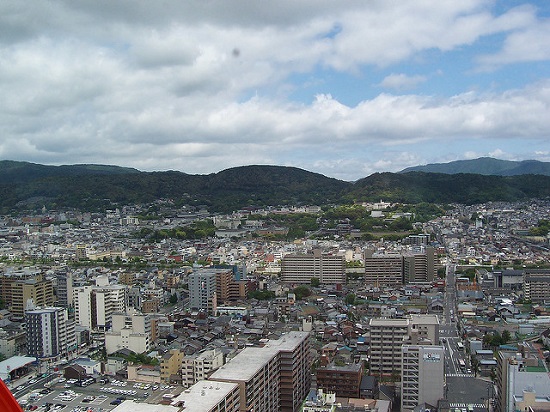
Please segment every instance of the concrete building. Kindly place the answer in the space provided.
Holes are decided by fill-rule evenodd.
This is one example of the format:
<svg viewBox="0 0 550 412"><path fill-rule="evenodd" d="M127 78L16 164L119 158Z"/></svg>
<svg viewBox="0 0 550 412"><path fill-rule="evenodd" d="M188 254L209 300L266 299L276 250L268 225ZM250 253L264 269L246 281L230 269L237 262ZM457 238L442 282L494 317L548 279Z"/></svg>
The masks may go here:
<svg viewBox="0 0 550 412"><path fill-rule="evenodd" d="M198 354L183 357L181 363L181 379L183 387L189 387L201 380L207 379L209 375L223 365L224 359L223 353L219 350L215 349L205 351Z"/></svg>
<svg viewBox="0 0 550 412"><path fill-rule="evenodd" d="M33 356L42 359L47 359L56 360L62 357L66 357L69 352L76 350L76 339L75 326L73 321L68 319L68 312L66 308L52 307L42 309L28 310L25 315L25 320L27 335L27 352L29 356Z"/></svg>
<svg viewBox="0 0 550 412"><path fill-rule="evenodd" d="M184 353L178 349L172 349L163 356L160 363L160 367L161 381L168 383L174 382L179 384L181 380L181 376L182 362L184 357Z"/></svg>
<svg viewBox="0 0 550 412"><path fill-rule="evenodd" d="M190 307L211 314L215 313L217 305L217 282L216 284L217 273L217 269L201 269L201 270L191 273L188 278L189 292L189 301Z"/></svg>
<svg viewBox="0 0 550 412"><path fill-rule="evenodd" d="M240 396L240 411L285 412L297 411L310 389L310 350L309 333L303 332L291 332L276 340L267 342L264 347L256 348L246 348L225 365L213 373L210 378L211 381L233 382L239 384Z"/></svg>
<svg viewBox="0 0 550 412"><path fill-rule="evenodd" d="M402 372L401 385L401 411L406 412L413 411L415 407L421 404L426 403L433 405L437 405L439 400L444 398L444 384L445 380L444 367L444 347L440 346L426 345L402 345L402 359L401 368Z"/></svg>
<svg viewBox="0 0 550 412"><path fill-rule="evenodd" d="M318 278L321 284L346 284L346 268L344 256L340 256L325 254L319 249L315 249L312 253L306 254L290 254L283 257L281 264L281 278L283 282L287 283L310 284L312 278Z"/></svg>
<svg viewBox="0 0 550 412"><path fill-rule="evenodd" d="M524 297L534 303L542 303L550 300L550 269L526 269L524 273L523 282L523 287Z"/></svg>
<svg viewBox="0 0 550 412"><path fill-rule="evenodd" d="M403 256L403 279L405 284L419 282L423 283L426 282L432 282L435 277L435 251L433 247L427 246L422 253L409 253Z"/></svg>
<svg viewBox="0 0 550 412"><path fill-rule="evenodd" d="M384 376L389 377L393 375L399 376L401 372L401 348L404 342L409 337L410 319L375 318L370 320L371 348L371 374L376 375L380 377Z"/></svg>
<svg viewBox="0 0 550 412"><path fill-rule="evenodd" d="M366 285L377 287L401 285L403 284L403 256L399 254L383 254L375 253L371 249L365 252L364 262L365 268L365 273L364 277Z"/></svg>
<svg viewBox="0 0 550 412"><path fill-rule="evenodd" d="M105 334L105 347L108 355L116 352L121 349L128 349L136 353L142 353L150 350L152 342L151 325L150 315L138 312L128 312L124 313L113 313L111 317L112 321L112 326Z"/></svg>
<svg viewBox="0 0 550 412"><path fill-rule="evenodd" d="M28 303L31 299L35 307L51 307L54 303L53 283L49 280L45 279L43 275L39 273L31 277L14 275L16 276L3 275L1 287L2 294L2 298L13 316L19 317L23 317Z"/></svg>
<svg viewBox="0 0 550 412"><path fill-rule="evenodd" d="M20 355L26 353L26 332L22 330L5 330L0 328L0 351L7 359L13 356Z"/></svg>
<svg viewBox="0 0 550 412"><path fill-rule="evenodd" d="M359 398L363 373L363 362L346 365L338 366L332 363L324 367L318 368L316 372L317 386L318 388L323 390L324 393L333 393L338 397L342 397Z"/></svg>
<svg viewBox="0 0 550 412"><path fill-rule="evenodd" d="M238 383L224 382L215 382L202 380L184 391L178 396L172 400L172 404L184 408L184 412L236 412L241 411L239 387Z"/></svg>
<svg viewBox="0 0 550 412"><path fill-rule="evenodd" d="M97 330L104 331L110 329L112 320L113 313L121 312L125 313L128 306L128 287L124 285L110 285L108 286L83 286L75 288L74 293L75 317L76 323L91 330Z"/></svg>

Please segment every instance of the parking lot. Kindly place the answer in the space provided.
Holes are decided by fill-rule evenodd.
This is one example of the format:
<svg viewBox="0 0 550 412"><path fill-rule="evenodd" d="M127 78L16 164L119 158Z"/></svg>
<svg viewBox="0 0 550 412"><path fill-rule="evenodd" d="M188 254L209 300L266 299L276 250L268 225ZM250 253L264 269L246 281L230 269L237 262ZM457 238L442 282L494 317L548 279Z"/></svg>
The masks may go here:
<svg viewBox="0 0 550 412"><path fill-rule="evenodd" d="M125 400L130 399L140 402L159 403L165 393L179 393L184 389L168 385L131 382L116 379L102 378L98 382L94 380L80 383L76 380L66 380L61 377L53 380L49 388L36 389L18 399L21 405L25 411L42 412L52 412L56 411L69 412L108 412Z"/></svg>

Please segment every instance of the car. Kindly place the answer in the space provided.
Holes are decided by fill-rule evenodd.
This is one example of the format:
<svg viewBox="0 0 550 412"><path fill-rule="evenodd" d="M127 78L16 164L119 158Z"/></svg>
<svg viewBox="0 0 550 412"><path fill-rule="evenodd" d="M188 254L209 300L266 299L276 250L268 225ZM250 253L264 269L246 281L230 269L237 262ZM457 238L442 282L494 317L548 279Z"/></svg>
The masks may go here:
<svg viewBox="0 0 550 412"><path fill-rule="evenodd" d="M30 409L32 411L36 410L37 408L38 410L38 405L32 405Z"/></svg>
<svg viewBox="0 0 550 412"><path fill-rule="evenodd" d="M120 405L118 404L122 403L122 401L118 399L116 399L110 402L111 405Z"/></svg>
<svg viewBox="0 0 550 412"><path fill-rule="evenodd" d="M28 383L30 384L33 384L37 382L37 379L31 379L31 381L30 379Z"/></svg>
<svg viewBox="0 0 550 412"><path fill-rule="evenodd" d="M151 388L151 390L155 391L159 389L160 388L156 385L153 385Z"/></svg>

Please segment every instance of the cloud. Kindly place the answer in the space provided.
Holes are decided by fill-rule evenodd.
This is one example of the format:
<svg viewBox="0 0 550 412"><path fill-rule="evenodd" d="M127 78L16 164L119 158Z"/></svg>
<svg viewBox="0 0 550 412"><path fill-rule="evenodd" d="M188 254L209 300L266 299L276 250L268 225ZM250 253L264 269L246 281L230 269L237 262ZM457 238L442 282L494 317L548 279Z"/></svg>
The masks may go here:
<svg viewBox="0 0 550 412"><path fill-rule="evenodd" d="M401 91L402 90L407 90L414 89L417 85L426 81L426 77L421 75L409 76L405 74L392 74L385 77L380 84L381 87L388 88Z"/></svg>

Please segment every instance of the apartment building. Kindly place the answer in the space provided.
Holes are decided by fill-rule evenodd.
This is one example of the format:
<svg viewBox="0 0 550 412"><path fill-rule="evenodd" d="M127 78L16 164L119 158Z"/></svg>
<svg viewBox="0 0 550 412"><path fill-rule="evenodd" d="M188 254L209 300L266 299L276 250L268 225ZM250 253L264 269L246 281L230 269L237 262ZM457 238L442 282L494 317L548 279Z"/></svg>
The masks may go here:
<svg viewBox="0 0 550 412"><path fill-rule="evenodd" d="M202 269L198 271L191 273L188 278L189 294L189 301L190 307L211 314L215 313L217 305L217 285L216 281L217 277L217 269Z"/></svg>
<svg viewBox="0 0 550 412"><path fill-rule="evenodd" d="M226 364L213 373L210 378L211 381L233 382L239 384L240 398L240 411L287 412L296 411L306 396L310 388L310 350L309 333L305 332L292 332L276 340L267 342L264 347L246 348Z"/></svg>
<svg viewBox="0 0 550 412"><path fill-rule="evenodd" d="M171 404L180 407L186 412L237 412L241 411L239 384L230 382L215 382L202 380L182 392L182 393L172 400ZM254 409L258 411L263 409Z"/></svg>
<svg viewBox="0 0 550 412"><path fill-rule="evenodd" d="M363 369L363 362L346 365L337 365L332 363L324 367L318 368L316 372L317 387L327 393L334 393L337 397L354 398L359 398L360 396L361 382L364 370Z"/></svg>
<svg viewBox="0 0 550 412"><path fill-rule="evenodd" d="M384 376L389 377L393 375L399 376L401 372L401 347L403 343L409 336L410 320L406 319L375 318L370 320L371 350L371 373L380 377Z"/></svg>
<svg viewBox="0 0 550 412"><path fill-rule="evenodd" d="M366 250L364 258L365 272L364 276L365 284L369 286L380 287L402 285L403 283L403 256L399 254L382 254L376 253L372 250Z"/></svg>
<svg viewBox="0 0 550 412"><path fill-rule="evenodd" d="M26 333L22 330L5 330L0 328L0 351L7 359L13 356L20 355L26 353Z"/></svg>
<svg viewBox="0 0 550 412"><path fill-rule="evenodd" d="M408 412L412 411L419 405L425 403L432 405L437 405L439 400L444 398L444 383L445 379L444 368L444 347L431 345L403 345L401 356L401 369L402 373L401 382L401 412Z"/></svg>
<svg viewBox="0 0 550 412"><path fill-rule="evenodd" d="M28 355L43 359L50 359L54 360L67 356L70 351L76 350L76 340L75 325L73 321L68 319L68 312L66 308L52 307L47 308L28 310L25 315L25 320L27 335L27 351Z"/></svg>
<svg viewBox="0 0 550 412"><path fill-rule="evenodd" d="M428 246L423 248L423 251L417 252L410 252L404 255L403 260L403 280L405 284L419 282L432 282L435 277L435 248Z"/></svg>
<svg viewBox="0 0 550 412"><path fill-rule="evenodd" d="M160 373L161 381L168 383L175 382L180 383L181 379L181 375L182 363L184 357L184 353L179 349L172 349L163 356L160 363Z"/></svg>
<svg viewBox="0 0 550 412"><path fill-rule="evenodd" d="M55 299L53 285L52 281L45 279L44 275L38 271L28 270L20 270L7 273L1 276L1 297L12 314L17 317L23 317L27 306L27 302L31 301L35 307L49 307L53 305Z"/></svg>
<svg viewBox="0 0 550 412"><path fill-rule="evenodd" d="M113 312L114 313L120 312L125 313L128 306L128 287L124 285L111 285L107 286L82 286L74 289L74 294L75 316L76 323L91 330L98 330L103 331L108 330L111 326Z"/></svg>
<svg viewBox="0 0 550 412"><path fill-rule="evenodd" d="M205 351L198 354L183 357L181 363L181 375L182 385L185 387L189 387L201 380L207 379L209 375L223 365L224 359L223 353L219 350L215 349Z"/></svg>
<svg viewBox="0 0 550 412"><path fill-rule="evenodd" d="M134 311L136 312L114 313L111 316L111 326L109 330L105 332L105 347L108 355L113 353L121 349L128 349L136 353L142 353L150 350L152 344L151 321L149 315Z"/></svg>
<svg viewBox="0 0 550 412"><path fill-rule="evenodd" d="M550 300L550 269L526 269L523 278L523 290L525 298L530 300L534 303L543 303Z"/></svg>
<svg viewBox="0 0 550 412"><path fill-rule="evenodd" d="M343 256L332 255L324 253L319 249L314 249L312 253L304 254L291 254L284 256L281 262L281 278L283 282L288 283L310 284L312 278L318 278L321 284L346 284L346 269L345 260Z"/></svg>

